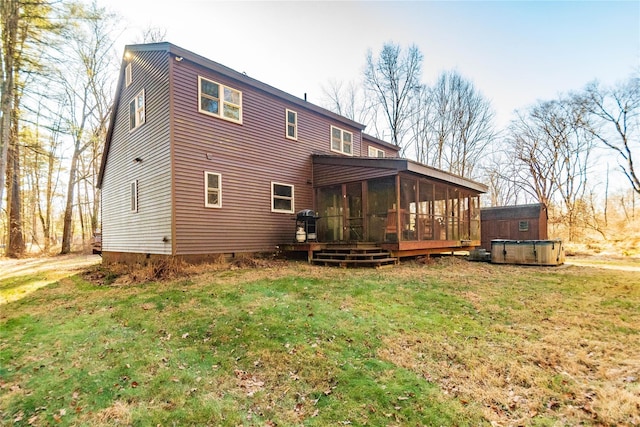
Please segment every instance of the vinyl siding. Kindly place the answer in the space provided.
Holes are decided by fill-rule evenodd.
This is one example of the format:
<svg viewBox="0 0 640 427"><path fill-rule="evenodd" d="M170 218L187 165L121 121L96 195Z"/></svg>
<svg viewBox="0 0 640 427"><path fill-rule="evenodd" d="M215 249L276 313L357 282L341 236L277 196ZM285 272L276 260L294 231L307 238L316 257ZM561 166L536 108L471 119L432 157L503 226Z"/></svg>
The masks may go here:
<svg viewBox="0 0 640 427"><path fill-rule="evenodd" d="M373 147L384 152L386 157L398 157L398 148L389 143L379 140L369 135L363 135L362 140L362 156L369 156L368 151L369 147Z"/></svg>
<svg viewBox="0 0 640 427"><path fill-rule="evenodd" d="M115 114L113 132L102 184L102 246L104 252L125 252L159 254L171 254L171 164L170 141L168 57L167 52L158 51L154 52L136 52L132 58L132 84L128 87L122 86L118 104L114 110ZM129 101L143 89L145 93L145 123L133 131L129 130ZM130 182L138 180L138 212L130 212ZM143 162L134 162L139 157Z"/></svg>
<svg viewBox="0 0 640 427"><path fill-rule="evenodd" d="M316 187L361 181L388 176L394 176L398 174L397 170L378 168L371 168L348 166L318 164L314 164L314 184Z"/></svg>
<svg viewBox="0 0 640 427"><path fill-rule="evenodd" d="M294 185L294 212L313 207L313 179L311 153L330 154L330 129L332 125L353 133L353 149L355 156L361 152L361 135L358 129L350 127L250 86L214 73L186 60L173 64L174 139L175 197L175 233L176 255L273 251L278 244L293 241L295 230L295 214L271 213L271 182ZM242 92L242 125L227 121L198 112L198 75L225 85ZM208 208L204 206L204 171L222 174L222 208ZM286 139L285 122L285 109L297 112L298 124L298 141Z"/></svg>

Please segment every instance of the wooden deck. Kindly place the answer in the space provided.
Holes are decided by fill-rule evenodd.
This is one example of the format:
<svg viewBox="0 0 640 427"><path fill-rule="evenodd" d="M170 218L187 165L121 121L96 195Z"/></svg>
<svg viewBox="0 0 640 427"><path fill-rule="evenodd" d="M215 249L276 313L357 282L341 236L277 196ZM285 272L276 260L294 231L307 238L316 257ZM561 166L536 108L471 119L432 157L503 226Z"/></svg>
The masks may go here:
<svg viewBox="0 0 640 427"><path fill-rule="evenodd" d="M311 242L286 244L279 246L283 252L306 252L308 262L325 265L352 266L370 266L379 267L385 265L396 265L402 257L428 256L434 254L452 254L459 251L470 251L481 245L480 241L462 240L451 241L407 241L392 243L355 242L335 243Z"/></svg>

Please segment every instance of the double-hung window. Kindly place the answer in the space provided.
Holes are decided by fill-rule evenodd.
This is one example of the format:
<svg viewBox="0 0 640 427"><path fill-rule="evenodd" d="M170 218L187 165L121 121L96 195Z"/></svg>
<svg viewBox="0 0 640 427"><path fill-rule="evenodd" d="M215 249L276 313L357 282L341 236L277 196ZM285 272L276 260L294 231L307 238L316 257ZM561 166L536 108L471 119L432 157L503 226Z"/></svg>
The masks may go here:
<svg viewBox="0 0 640 427"><path fill-rule="evenodd" d="M331 151L333 151L348 155L353 155L352 144L352 133L333 126L331 126Z"/></svg>
<svg viewBox="0 0 640 427"><path fill-rule="evenodd" d="M286 109L286 138L294 140L297 140L298 131L297 128L297 112Z"/></svg>
<svg viewBox="0 0 640 427"><path fill-rule="evenodd" d="M145 123L145 97L144 90L141 90L130 102L129 106L130 110L130 130L133 130Z"/></svg>
<svg viewBox="0 0 640 427"><path fill-rule="evenodd" d="M385 157L385 152L382 150L375 147L368 146L368 156L371 157L377 157L381 158Z"/></svg>
<svg viewBox="0 0 640 427"><path fill-rule="evenodd" d="M198 78L199 90L199 111L203 113L221 118L230 121L238 123L242 123L242 93L237 90L199 76Z"/></svg>
<svg viewBox="0 0 640 427"><path fill-rule="evenodd" d="M289 213L294 213L294 186L292 185L273 182L271 184L272 206L272 212Z"/></svg>
<svg viewBox="0 0 640 427"><path fill-rule="evenodd" d="M221 174L209 172L205 172L204 175L205 199L205 207L218 208L222 207L222 185Z"/></svg>

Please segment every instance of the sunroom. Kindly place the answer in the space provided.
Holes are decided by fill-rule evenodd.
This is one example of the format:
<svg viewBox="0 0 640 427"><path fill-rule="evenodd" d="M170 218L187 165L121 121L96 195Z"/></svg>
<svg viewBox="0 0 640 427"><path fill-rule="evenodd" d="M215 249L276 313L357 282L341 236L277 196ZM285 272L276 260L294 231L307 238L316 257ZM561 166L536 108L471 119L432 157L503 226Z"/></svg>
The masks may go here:
<svg viewBox="0 0 640 427"><path fill-rule="evenodd" d="M480 194L488 190L485 185L405 159L397 158L363 158L323 155L314 155L313 160L313 171L315 198L315 209L318 215L317 226L317 239L319 243L334 244L354 244L371 243L387 250L397 257L461 250L468 250L480 245Z"/></svg>

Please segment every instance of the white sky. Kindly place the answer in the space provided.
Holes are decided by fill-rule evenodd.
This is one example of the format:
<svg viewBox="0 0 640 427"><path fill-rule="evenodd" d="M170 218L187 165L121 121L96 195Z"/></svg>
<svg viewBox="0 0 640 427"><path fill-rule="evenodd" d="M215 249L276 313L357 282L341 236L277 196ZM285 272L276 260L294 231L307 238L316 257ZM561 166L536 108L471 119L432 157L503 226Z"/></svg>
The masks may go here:
<svg viewBox="0 0 640 427"><path fill-rule="evenodd" d="M424 55L423 82L432 84L441 71L455 69L475 84L476 88L492 101L500 126L508 123L514 109L524 108L539 99L553 99L561 93L580 89L588 82L596 79L608 84L627 78L632 72L640 70L640 1L605 2L505 1L342 2L220 2L205 0L98 0L98 4L106 6L121 15L128 29L119 39L119 46L141 41L143 30L149 26L167 29L167 41L227 66L301 98L306 92L311 103L320 104L323 97L322 88L332 79L349 81L361 78L367 50L379 51L385 41L393 41L405 47L414 42Z"/></svg>

